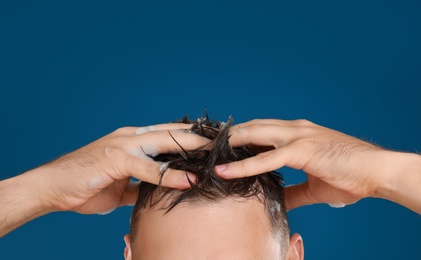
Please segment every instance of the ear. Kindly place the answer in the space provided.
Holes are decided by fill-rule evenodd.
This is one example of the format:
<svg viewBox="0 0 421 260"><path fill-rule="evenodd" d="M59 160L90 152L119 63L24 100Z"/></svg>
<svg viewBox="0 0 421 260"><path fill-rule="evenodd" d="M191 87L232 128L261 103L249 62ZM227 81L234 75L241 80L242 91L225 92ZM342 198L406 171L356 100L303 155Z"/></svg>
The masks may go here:
<svg viewBox="0 0 421 260"><path fill-rule="evenodd" d="M125 260L131 260L132 258L131 246L130 239L130 235L128 234L124 236L124 240L126 245L124 252L124 254Z"/></svg>
<svg viewBox="0 0 421 260"><path fill-rule="evenodd" d="M286 259L289 260L303 260L304 258L304 249L303 240L301 236L299 234L295 233L291 238L290 241L290 245L287 252Z"/></svg>

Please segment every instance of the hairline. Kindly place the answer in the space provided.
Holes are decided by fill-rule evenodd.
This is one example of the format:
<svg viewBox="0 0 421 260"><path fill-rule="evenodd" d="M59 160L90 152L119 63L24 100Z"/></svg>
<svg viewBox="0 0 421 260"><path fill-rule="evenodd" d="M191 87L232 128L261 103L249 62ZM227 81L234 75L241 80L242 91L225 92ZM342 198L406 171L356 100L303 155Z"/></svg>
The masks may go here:
<svg viewBox="0 0 421 260"><path fill-rule="evenodd" d="M134 219L130 219L131 227L131 234L132 242L135 240L137 231L142 213L146 210L164 211L163 216L168 213L179 204L196 206L218 205L221 201L232 200L240 203L250 200L255 200L263 204L265 216L269 222L271 233L278 238L284 237L289 234L289 225L287 223L278 223L281 221L287 220L287 215L282 209L283 205L276 200L268 198L267 196L261 188L261 185L257 179L256 183L258 190L257 194L252 193L248 196L242 196L239 194L232 194L223 198L214 198L210 199L205 197L189 197L184 199L179 202L172 208L170 208L177 195L183 192L183 190L168 188L152 184L149 184L155 186L150 197L145 201L144 205L137 205L140 207L133 210L137 210ZM271 211L272 207L274 203L278 204L280 211L277 215L282 215L283 219L275 219ZM163 201L164 205L160 207L156 206ZM157 192L163 193L158 196L160 197L155 197ZM165 189L169 192L165 193L161 189ZM267 172L266 174L271 174L271 172ZM133 221L135 222L132 227Z"/></svg>

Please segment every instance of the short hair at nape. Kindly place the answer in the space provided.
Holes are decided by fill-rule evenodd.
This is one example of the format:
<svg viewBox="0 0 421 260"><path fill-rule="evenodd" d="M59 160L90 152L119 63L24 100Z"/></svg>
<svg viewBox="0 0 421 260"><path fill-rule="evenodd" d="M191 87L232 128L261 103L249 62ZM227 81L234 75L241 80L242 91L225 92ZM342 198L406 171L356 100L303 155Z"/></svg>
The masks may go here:
<svg viewBox="0 0 421 260"><path fill-rule="evenodd" d="M138 224L142 209L151 208L164 199L170 200L161 210L166 210L165 214L180 203L190 202L207 203L215 203L228 197L239 198L248 198L255 197L264 203L266 214L270 221L273 233L281 239L289 239L289 229L284 200L284 182L282 176L276 172L267 172L259 175L235 179L223 179L216 175L213 169L216 165L242 160L256 155L246 147L230 147L229 142L229 129L232 125L233 119L230 117L227 123L216 121L210 121L207 114L204 118L200 118L194 121L189 120L187 116L176 122L180 123L193 124L189 132L205 137L210 140L209 144L192 150L183 150L177 153L160 154L152 158L156 161L167 162L169 168L191 172L197 175L196 183L190 182L190 188L185 190L179 190L143 182L139 183L138 198L131 217L131 240L134 241ZM160 183L165 173L165 169L161 174ZM182 146L174 139L177 144Z"/></svg>

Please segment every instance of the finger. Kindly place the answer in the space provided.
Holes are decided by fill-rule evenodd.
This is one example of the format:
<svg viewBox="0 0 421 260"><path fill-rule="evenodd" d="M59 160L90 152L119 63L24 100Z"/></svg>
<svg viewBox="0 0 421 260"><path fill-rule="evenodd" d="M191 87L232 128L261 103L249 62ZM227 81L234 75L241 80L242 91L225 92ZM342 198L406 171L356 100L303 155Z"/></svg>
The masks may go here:
<svg viewBox="0 0 421 260"><path fill-rule="evenodd" d="M172 169L168 168L165 172L165 173L163 177L161 185L165 187L169 187L179 189L186 189L191 188L190 182L195 183L197 182L197 177L195 174L188 172L185 171Z"/></svg>
<svg viewBox="0 0 421 260"><path fill-rule="evenodd" d="M132 144L134 150L131 150L136 154L144 154L152 156L155 156L159 154L166 153L176 152L186 150L192 150L202 146L208 146L211 142L210 140L204 137L194 134L181 131L171 131L163 130L161 131L156 131L147 133L137 136L132 137L133 139Z"/></svg>
<svg viewBox="0 0 421 260"><path fill-rule="evenodd" d="M229 140L231 146L236 147L248 145L266 146L270 146L277 147L284 146L299 139L304 137L308 133L308 129L298 129L295 127L284 126L284 127L273 125L252 125L247 127L232 129L230 129L230 134L231 136Z"/></svg>
<svg viewBox="0 0 421 260"><path fill-rule="evenodd" d="M245 127L253 125L267 125L288 126L295 126L293 127L302 126L310 126L314 125L312 122L305 119L288 120L274 119L255 119L247 122L234 125L233 128L238 128Z"/></svg>
<svg viewBox="0 0 421 260"><path fill-rule="evenodd" d="M288 186L284 188L285 197L286 209L289 210L303 206L312 204L317 203L314 198L311 197L309 189L308 182L303 182L303 183L295 185Z"/></svg>
<svg viewBox="0 0 421 260"><path fill-rule="evenodd" d="M196 182L197 178L195 174L184 171L172 169L168 169L168 163L158 162L153 160L149 158L139 158L133 157L127 160L125 175L134 177L142 181L158 185L160 181L160 174L165 171L165 174L163 176L161 185L167 187L175 188L180 189L186 189L190 187L189 178L191 182Z"/></svg>
<svg viewBox="0 0 421 260"><path fill-rule="evenodd" d="M281 148L267 152L261 153L257 155L243 160L221 165L215 166L215 171L217 175L225 179L242 178L259 174L272 171L280 168L284 166L287 159L287 156L284 155L283 149L279 149Z"/></svg>
<svg viewBox="0 0 421 260"><path fill-rule="evenodd" d="M140 127L138 128L134 131L135 135L139 135L153 131L172 130L177 130L182 129L187 130L191 128L192 126L192 124L177 123L171 123L169 124L161 124L144 127Z"/></svg>
<svg viewBox="0 0 421 260"><path fill-rule="evenodd" d="M138 198L138 187L140 183L140 181L136 181L130 180L128 184L127 184L121 200L119 206L124 206L128 205L129 206L133 206L136 202Z"/></svg>
<svg viewBox="0 0 421 260"><path fill-rule="evenodd" d="M243 160L221 165L218 165L214 167L216 174L223 178L229 179L236 178L241 178L255 175L275 170L280 168L286 166L299 170L303 168L311 157L311 152L308 145L301 145L297 143L292 143L292 144L266 152L257 155Z"/></svg>
<svg viewBox="0 0 421 260"><path fill-rule="evenodd" d="M138 135L153 131L170 130L176 130L180 129L187 130L191 128L193 124L175 123L171 123L167 124L160 124L148 126L140 127L131 127L133 126L122 127L116 130L111 134L114 135L118 135L122 136L133 135Z"/></svg>

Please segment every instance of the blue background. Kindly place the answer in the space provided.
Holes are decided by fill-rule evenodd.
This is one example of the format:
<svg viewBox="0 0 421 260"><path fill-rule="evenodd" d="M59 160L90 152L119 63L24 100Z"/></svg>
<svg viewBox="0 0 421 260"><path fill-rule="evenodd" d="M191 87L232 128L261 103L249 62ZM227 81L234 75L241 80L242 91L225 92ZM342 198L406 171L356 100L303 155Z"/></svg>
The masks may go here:
<svg viewBox="0 0 421 260"><path fill-rule="evenodd" d="M1 120L0 179L11 177L80 147L122 126L131 125L141 126L170 121L188 114L193 118L202 115L205 107L213 119L226 120L231 114L237 123L255 118L306 119L376 143L391 149L417 152L421 151L421 33L421 6L419 1L223 1L151 1L144 3L134 1L106 2L72 2L68 3L8 1L10 5L6 6L0 3L0 112ZM366 199L356 204L337 210L325 205L312 205L289 212L291 229L303 235L307 259L421 259L421 216L393 203L377 199ZM123 235L129 232L130 207L123 207L106 216L82 215L67 212L51 214L37 219L0 239L0 259L123 259ZM287 184L304 181L304 173L283 168Z"/></svg>

